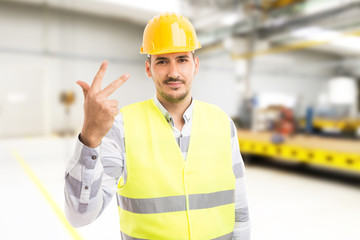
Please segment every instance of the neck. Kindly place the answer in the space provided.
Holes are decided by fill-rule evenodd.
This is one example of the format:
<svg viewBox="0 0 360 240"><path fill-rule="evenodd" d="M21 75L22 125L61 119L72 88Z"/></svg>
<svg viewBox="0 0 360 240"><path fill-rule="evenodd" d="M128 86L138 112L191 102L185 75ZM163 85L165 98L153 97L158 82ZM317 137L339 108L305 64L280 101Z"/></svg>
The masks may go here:
<svg viewBox="0 0 360 240"><path fill-rule="evenodd" d="M192 99L190 94L184 99L182 101L176 102L177 103L167 101L157 94L157 97L160 102L173 118L180 119L182 119L182 117L188 107L190 106Z"/></svg>

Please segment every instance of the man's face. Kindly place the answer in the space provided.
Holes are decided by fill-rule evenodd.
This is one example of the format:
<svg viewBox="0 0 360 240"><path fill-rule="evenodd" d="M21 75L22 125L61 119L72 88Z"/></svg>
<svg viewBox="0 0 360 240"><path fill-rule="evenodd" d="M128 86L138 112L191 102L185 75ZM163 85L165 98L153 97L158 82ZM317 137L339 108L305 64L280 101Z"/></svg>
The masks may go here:
<svg viewBox="0 0 360 240"><path fill-rule="evenodd" d="M157 91L157 96L160 100L167 101L171 103L176 103L181 101L187 98L191 98L191 90L193 79L198 70L199 64L198 58L194 56L191 52L183 52L179 53L173 53L157 55L151 55L150 62L146 60L146 71L149 77L152 77Z"/></svg>

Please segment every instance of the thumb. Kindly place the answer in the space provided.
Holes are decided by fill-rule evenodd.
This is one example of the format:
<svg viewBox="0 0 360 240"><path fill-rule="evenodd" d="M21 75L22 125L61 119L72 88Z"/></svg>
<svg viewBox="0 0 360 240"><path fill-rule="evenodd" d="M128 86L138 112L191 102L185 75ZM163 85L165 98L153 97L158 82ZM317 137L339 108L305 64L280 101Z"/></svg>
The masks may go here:
<svg viewBox="0 0 360 240"><path fill-rule="evenodd" d="M80 81L75 82L82 88L84 96L84 101L86 97L90 88L90 87L86 82Z"/></svg>

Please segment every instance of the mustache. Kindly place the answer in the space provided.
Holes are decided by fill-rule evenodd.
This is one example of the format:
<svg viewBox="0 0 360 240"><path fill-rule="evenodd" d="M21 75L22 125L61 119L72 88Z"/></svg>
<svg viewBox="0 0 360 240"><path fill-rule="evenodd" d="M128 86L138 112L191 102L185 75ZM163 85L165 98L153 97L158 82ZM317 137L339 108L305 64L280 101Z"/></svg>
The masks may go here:
<svg viewBox="0 0 360 240"><path fill-rule="evenodd" d="M172 82L179 82L184 83L184 80L183 80L179 78L174 78L170 77L163 82L166 83L166 84Z"/></svg>

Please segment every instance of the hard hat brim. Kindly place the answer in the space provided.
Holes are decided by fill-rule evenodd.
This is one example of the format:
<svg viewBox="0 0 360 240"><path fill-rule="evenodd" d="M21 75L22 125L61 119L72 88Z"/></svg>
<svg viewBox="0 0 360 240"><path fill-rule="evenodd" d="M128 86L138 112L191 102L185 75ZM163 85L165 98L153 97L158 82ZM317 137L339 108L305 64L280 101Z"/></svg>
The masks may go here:
<svg viewBox="0 0 360 240"><path fill-rule="evenodd" d="M163 49L155 49L151 51L152 50L144 51L142 46L141 49L140 53L143 54L157 55L170 53L185 52L191 52L196 50L197 49L201 48L201 46L197 46L199 47L190 48L186 47L167 48Z"/></svg>

